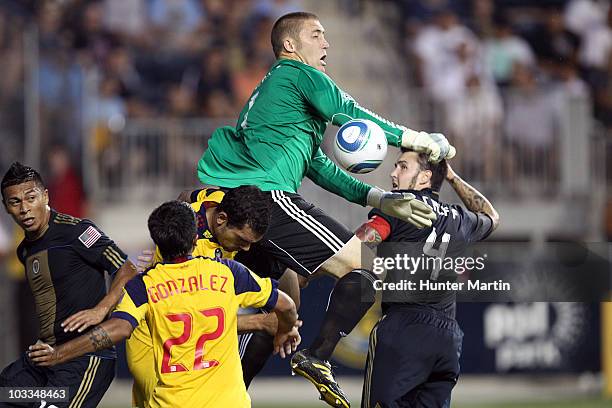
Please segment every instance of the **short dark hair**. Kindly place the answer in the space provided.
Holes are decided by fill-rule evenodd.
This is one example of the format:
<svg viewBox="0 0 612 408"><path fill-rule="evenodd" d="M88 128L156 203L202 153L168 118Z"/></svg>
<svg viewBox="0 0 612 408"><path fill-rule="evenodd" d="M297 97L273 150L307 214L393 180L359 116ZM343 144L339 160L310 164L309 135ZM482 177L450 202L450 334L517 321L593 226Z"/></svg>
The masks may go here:
<svg viewBox="0 0 612 408"><path fill-rule="evenodd" d="M271 41L274 54L277 59L283 50L283 44L285 37L290 36L299 42L299 35L304 21L311 20L319 20L318 16L312 13L306 12L294 12L281 16L274 24L271 33Z"/></svg>
<svg viewBox="0 0 612 408"><path fill-rule="evenodd" d="M270 198L257 187L250 185L245 185L228 190L225 194L224 197L216 209L227 213L228 226L240 229L248 225L255 233L262 235L267 231L270 219Z"/></svg>
<svg viewBox="0 0 612 408"><path fill-rule="evenodd" d="M428 154L424 153L418 153L418 159L419 166L422 171L428 170L432 172L432 175L430 181L432 190L439 192L441 188L442 184L446 178L448 167L446 160L444 159L437 163L430 162ZM413 152L413 150L401 148L401 153Z"/></svg>
<svg viewBox="0 0 612 408"><path fill-rule="evenodd" d="M195 213L189 204L176 200L163 203L152 212L148 219L148 228L152 239L159 249L163 259L168 260L191 255L195 238L197 233Z"/></svg>
<svg viewBox="0 0 612 408"><path fill-rule="evenodd" d="M33 181L41 188L46 188L40 175L34 168L24 165L17 161L15 161L5 173L0 186L3 202L4 200L4 189L10 186L18 185L26 182Z"/></svg>

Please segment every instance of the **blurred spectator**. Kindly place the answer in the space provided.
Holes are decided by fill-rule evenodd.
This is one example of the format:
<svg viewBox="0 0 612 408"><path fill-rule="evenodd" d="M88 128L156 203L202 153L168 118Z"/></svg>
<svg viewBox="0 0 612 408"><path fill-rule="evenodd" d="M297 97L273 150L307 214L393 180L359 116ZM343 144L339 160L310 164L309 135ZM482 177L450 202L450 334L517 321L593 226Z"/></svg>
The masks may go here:
<svg viewBox="0 0 612 408"><path fill-rule="evenodd" d="M40 11L37 16L37 20L39 33L39 44L42 51L56 51L66 48L66 39L61 31L62 17L62 11L60 6L56 3L47 1L42 4Z"/></svg>
<svg viewBox="0 0 612 408"><path fill-rule="evenodd" d="M62 145L54 145L49 150L47 156L49 172L47 183L49 194L51 207L62 213L67 213L79 218L83 218L86 213L85 209L86 205L82 182L75 169L71 160L69 151Z"/></svg>
<svg viewBox="0 0 612 408"><path fill-rule="evenodd" d="M570 0L566 6L564 15L567 26L571 31L580 36L583 36L594 27L602 26L605 22L606 16L610 6L609 0Z"/></svg>
<svg viewBox="0 0 612 408"><path fill-rule="evenodd" d="M250 97L253 91L266 74L271 65L268 57L254 52L251 57L247 59L247 63L244 68L233 75L233 83L232 87L235 95L237 106L244 106Z"/></svg>
<svg viewBox="0 0 612 408"><path fill-rule="evenodd" d="M197 33L203 29L204 19L204 11L197 0L150 0L150 16L153 27L153 34L157 40L156 47L172 50L173 53L180 52L186 52L190 53L201 49L201 43L198 39Z"/></svg>
<svg viewBox="0 0 612 408"><path fill-rule="evenodd" d="M417 29L423 23L430 23L442 10L446 10L456 15L459 13L464 12L466 8L463 0L402 0L398 2L402 11L403 18L407 23L416 25Z"/></svg>
<svg viewBox="0 0 612 408"><path fill-rule="evenodd" d="M494 26L494 22L495 4L493 0L474 0L472 4L471 27L479 37L484 38L493 36Z"/></svg>
<svg viewBox="0 0 612 408"><path fill-rule="evenodd" d="M229 67L224 49L219 46L210 50L201 61L201 65L200 76L197 85L197 99L201 105L205 105L211 93L220 93L225 95L225 98L232 107L234 104L231 71Z"/></svg>
<svg viewBox="0 0 612 408"><path fill-rule="evenodd" d="M275 60L273 53L270 46L270 34L275 20L268 17L260 17L255 20L252 25L252 32L245 44L245 48L246 54L256 54L263 58L267 58L267 62L270 67L273 64Z"/></svg>
<svg viewBox="0 0 612 408"><path fill-rule="evenodd" d="M91 95L91 99L87 105L89 111L86 113L87 123L91 125L101 124L113 128L113 123L118 123L124 121L127 112L125 102L120 96L121 89L120 82L115 78L106 76L100 81L97 95Z"/></svg>
<svg viewBox="0 0 612 408"><path fill-rule="evenodd" d="M553 65L559 62L571 63L575 64L577 61L578 51L580 44L580 38L566 27L561 10L557 9L550 9L546 11L544 24L539 27L531 37L531 44L543 68L549 70L553 69Z"/></svg>
<svg viewBox="0 0 612 408"><path fill-rule="evenodd" d="M126 47L121 46L112 49L108 56L106 63L106 74L111 77L116 79L119 84L119 95L124 98L129 98L135 95L143 95L145 92L143 81L139 73L136 69L133 60L133 56Z"/></svg>
<svg viewBox="0 0 612 408"><path fill-rule="evenodd" d="M2 64L0 79L0 140L2 140L2 149L0 149L0 165L5 169L17 157L22 157L23 152L22 148L25 122L25 111L23 95L24 65L23 45L24 39L24 22L22 17L9 14L0 7L0 57Z"/></svg>
<svg viewBox="0 0 612 408"><path fill-rule="evenodd" d="M90 67L105 60L109 52L115 47L119 45L119 38L113 33L104 27L104 11L102 2L84 3L82 8L76 10L72 16L76 21L69 21L68 24L73 34L73 45L76 50L80 52L81 60L80 62Z"/></svg>
<svg viewBox="0 0 612 408"><path fill-rule="evenodd" d="M583 42L580 53L580 61L584 68L588 70L607 71L608 64L612 49L612 8L606 15L606 20L600 24L591 27L583 33ZM597 84L592 84L596 86Z"/></svg>
<svg viewBox="0 0 612 408"><path fill-rule="evenodd" d="M74 153L80 151L81 141L80 128L73 123L79 123L81 90L82 82L81 70L69 49L69 39L61 27L62 17L62 8L56 3L47 1L42 3L37 17L39 39L38 64L30 64L27 68L32 69L38 68L38 83L40 99L40 126L41 142L43 146L49 145L51 140L60 140L67 145L72 147Z"/></svg>
<svg viewBox="0 0 612 408"><path fill-rule="evenodd" d="M509 22L504 18L501 17L497 19L494 30L494 36L486 39L484 45L484 53L485 63L489 72L492 74L496 82L501 86L506 86L512 78L512 73L515 66L519 64L526 68L532 68L535 62L535 58L532 50L528 43L519 36L515 35Z"/></svg>
<svg viewBox="0 0 612 408"><path fill-rule="evenodd" d="M460 24L456 15L447 9L436 14L432 24L424 27L417 35L414 42L414 52L418 66L418 73L420 80L428 94L437 102L444 102L455 99L464 92L468 77L479 69L480 61L478 40L468 28Z"/></svg>
<svg viewBox="0 0 612 408"><path fill-rule="evenodd" d="M304 9L302 0L254 0L252 8L252 14L257 17L265 17L274 21L283 15L293 12L300 11Z"/></svg>
<svg viewBox="0 0 612 408"><path fill-rule="evenodd" d="M204 107L204 113L207 117L214 118L220 118L225 119L235 117L237 113L235 106L232 102L227 93L220 90L215 90L207 94Z"/></svg>
<svg viewBox="0 0 612 408"><path fill-rule="evenodd" d="M508 173L506 177L514 184L510 186L513 190L519 185L529 188L528 181L518 182L520 176L526 177L532 180L545 180L552 181L556 174L557 159L556 158L555 139L559 129L560 118L559 103L555 99L556 94L538 87L533 71L520 64L516 64L513 71L511 93L507 96L506 114L504 122L504 132L507 144L507 153L504 157Z"/></svg>
<svg viewBox="0 0 612 408"><path fill-rule="evenodd" d="M195 105L195 99L192 91L181 85L171 85L167 94L168 102L167 100L168 108L165 112L169 117L176 118L188 118L197 116L197 111Z"/></svg>
<svg viewBox="0 0 612 408"><path fill-rule="evenodd" d="M147 7L147 0L104 0L104 26L111 31L116 33L130 41L137 43L152 42L153 38L147 38L146 31L148 22Z"/></svg>
<svg viewBox="0 0 612 408"><path fill-rule="evenodd" d="M570 61L565 61L555 65L556 81L556 90L562 94L561 96L565 98L578 98L585 99L589 97L590 93L588 85L580 76L576 64Z"/></svg>
<svg viewBox="0 0 612 408"><path fill-rule="evenodd" d="M457 158L460 167L468 178L479 181L492 181L496 175L498 139L503 117L503 107L501 99L495 84L484 76L472 75L466 79L466 89L460 98L447 104L446 111L446 131L452 139L460 153Z"/></svg>

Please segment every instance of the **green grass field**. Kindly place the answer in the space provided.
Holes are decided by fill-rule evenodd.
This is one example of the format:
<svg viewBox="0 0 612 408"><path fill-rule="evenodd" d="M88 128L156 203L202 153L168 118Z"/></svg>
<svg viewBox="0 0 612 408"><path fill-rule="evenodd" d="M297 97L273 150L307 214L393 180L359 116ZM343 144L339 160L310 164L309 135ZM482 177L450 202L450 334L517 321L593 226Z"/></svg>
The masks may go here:
<svg viewBox="0 0 612 408"><path fill-rule="evenodd" d="M612 407L612 400L606 400L599 399L595 400L568 400L547 402L531 403L500 404L468 405L461 404L453 405L453 408L529 408L604 408L604 407L608 408Z"/></svg>

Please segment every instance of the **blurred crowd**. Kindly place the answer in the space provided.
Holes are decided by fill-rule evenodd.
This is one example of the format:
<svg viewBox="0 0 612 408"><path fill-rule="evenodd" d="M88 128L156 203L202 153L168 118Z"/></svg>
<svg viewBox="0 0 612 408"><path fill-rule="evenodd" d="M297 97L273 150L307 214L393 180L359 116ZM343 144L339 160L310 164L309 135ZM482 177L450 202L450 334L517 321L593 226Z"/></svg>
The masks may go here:
<svg viewBox="0 0 612 408"><path fill-rule="evenodd" d="M301 0L0 0L0 58L3 64L0 79L0 167L5 168L14 157L23 157L23 142L37 110L43 149L43 173L51 172L58 161L67 160L74 167L81 169L83 139L88 138L103 166L104 180L114 180L124 163L115 135L129 119L167 117L176 118L232 118L236 115L274 60L269 41L271 26L279 15L304 8ZM523 161L517 167L537 175L558 173L557 153L554 148L562 118L567 117L566 100L588 100L597 119L608 129L612 129L612 57L612 13L609 0L391 0L400 10L402 50L413 86L423 89L435 119L425 127L445 132L461 150L464 170L488 180L499 178L499 135L504 135L503 150L517 155L507 155L505 179L516 180L517 156ZM169 167L184 163L180 172L191 175L193 157L181 155L180 151L200 153L201 147L194 149L174 144L159 146L164 137L155 135L139 145L129 164L146 173L147 160L159 168L166 161ZM364 0L334 0L345 17L367 12ZM34 109L24 95L32 95L32 86L37 86ZM370 0L373 5L385 7L388 3ZM478 143L481 151L463 148ZM168 150L176 152L166 157L158 152Z"/></svg>
<svg viewBox="0 0 612 408"><path fill-rule="evenodd" d="M157 117L163 115L176 118L197 117L234 117L274 60L269 43L270 30L275 19L285 13L301 9L301 0L0 0L0 57L3 66L0 78L0 130L5 138L19 141L25 133L24 85L33 74L38 77L41 134L44 146L63 145L75 157L79 156L84 130L99 122L104 128L119 129L127 118ZM21 157L17 142L0 154L0 161L4 166L11 157ZM32 38L38 43L37 55L32 55L34 47L23 46ZM105 135L96 132L96 143L105 144Z"/></svg>
<svg viewBox="0 0 612 408"><path fill-rule="evenodd" d="M560 132L560 126L568 115L567 104L577 100L588 101L596 119L608 129L612 129L612 13L609 0L394 0L401 11L403 23L400 34L403 49L414 86L422 87L446 133L457 143L464 154L464 166L480 167L477 172L487 178L499 164L492 150L503 143L504 150L511 152L507 164L506 180L515 180L513 167L519 156L523 170L546 177L555 173L558 159L555 142ZM483 149L463 149L477 144ZM504 141L499 140L498 135L503 135Z"/></svg>

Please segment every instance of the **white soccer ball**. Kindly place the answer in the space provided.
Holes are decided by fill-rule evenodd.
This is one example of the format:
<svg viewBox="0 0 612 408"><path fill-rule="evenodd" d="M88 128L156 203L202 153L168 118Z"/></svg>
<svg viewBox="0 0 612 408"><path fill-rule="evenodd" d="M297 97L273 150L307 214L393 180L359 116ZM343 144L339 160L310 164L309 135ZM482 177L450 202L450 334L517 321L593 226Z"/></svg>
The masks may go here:
<svg viewBox="0 0 612 408"><path fill-rule="evenodd" d="M380 126L372 121L364 119L354 119L344 124L337 132L333 149L335 158L339 165L348 171L354 173L368 173L374 170L381 164L385 157L387 152L387 141L384 132Z"/></svg>

